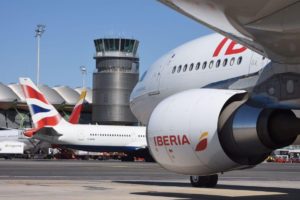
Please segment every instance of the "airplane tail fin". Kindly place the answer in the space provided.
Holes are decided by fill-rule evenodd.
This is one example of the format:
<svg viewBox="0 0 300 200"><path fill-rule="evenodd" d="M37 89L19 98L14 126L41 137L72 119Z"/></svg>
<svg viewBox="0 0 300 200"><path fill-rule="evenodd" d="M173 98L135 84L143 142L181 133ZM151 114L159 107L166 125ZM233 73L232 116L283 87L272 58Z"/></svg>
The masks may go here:
<svg viewBox="0 0 300 200"><path fill-rule="evenodd" d="M85 90L86 89L82 90L79 100L76 105L75 105L73 110L70 116L69 121L70 123L74 124L78 124L80 117L81 112L83 105L86 95L87 91Z"/></svg>
<svg viewBox="0 0 300 200"><path fill-rule="evenodd" d="M30 78L20 78L20 84L24 93L26 100L26 102L29 108L33 123L34 123L34 129L37 130L42 128L46 126L56 126L59 122L64 121L64 120L58 112L54 107L55 106L51 105L42 93L38 88L31 80Z"/></svg>

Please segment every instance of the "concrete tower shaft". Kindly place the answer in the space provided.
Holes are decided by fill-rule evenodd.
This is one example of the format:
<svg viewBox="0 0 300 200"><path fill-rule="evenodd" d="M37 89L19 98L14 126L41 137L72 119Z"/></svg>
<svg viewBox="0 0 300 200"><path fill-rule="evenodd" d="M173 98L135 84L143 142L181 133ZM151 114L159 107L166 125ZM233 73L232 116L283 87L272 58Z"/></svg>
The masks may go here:
<svg viewBox="0 0 300 200"><path fill-rule="evenodd" d="M137 40L129 39L96 39L94 41L96 49L96 54L94 58L96 61L96 70L93 75L93 99L92 118L93 122L97 122L103 124L130 125L137 123L137 119L133 116L129 107L129 97L131 92L138 80L139 74L139 59L137 55L137 51L139 42Z"/></svg>

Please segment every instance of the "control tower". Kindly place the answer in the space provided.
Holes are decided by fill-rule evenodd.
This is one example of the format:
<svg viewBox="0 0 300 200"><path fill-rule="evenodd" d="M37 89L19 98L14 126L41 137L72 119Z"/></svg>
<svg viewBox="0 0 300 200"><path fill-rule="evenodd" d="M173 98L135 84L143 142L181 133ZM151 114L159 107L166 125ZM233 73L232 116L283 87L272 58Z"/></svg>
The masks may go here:
<svg viewBox="0 0 300 200"><path fill-rule="evenodd" d="M139 75L139 60L137 52L139 41L133 39L115 38L110 39L98 39L94 40L96 51L94 59L96 60L96 69L93 75L93 96L92 117L92 121L100 124L117 125L133 125L137 123L137 120L132 113L129 106L129 98L132 90L138 81Z"/></svg>

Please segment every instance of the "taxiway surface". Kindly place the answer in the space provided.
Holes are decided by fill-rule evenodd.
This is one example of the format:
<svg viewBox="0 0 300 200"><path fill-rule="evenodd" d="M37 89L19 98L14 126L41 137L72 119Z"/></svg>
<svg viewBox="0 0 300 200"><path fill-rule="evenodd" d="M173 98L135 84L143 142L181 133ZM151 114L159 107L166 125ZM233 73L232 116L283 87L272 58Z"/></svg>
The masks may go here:
<svg viewBox="0 0 300 200"><path fill-rule="evenodd" d="M285 164L265 163L251 169L229 172L219 176L219 185L215 189L201 188L195 188L191 187L187 176L177 174L166 171L154 163L134 162L136 163L124 162L92 161L70 161L38 160L0 160L0 199L7 199L11 200L20 199L52 199L59 198L64 200L73 199L153 199L181 199L226 200L233 197L244 200L256 199L263 200L272 198L272 200L283 199L300 199L300 164Z"/></svg>

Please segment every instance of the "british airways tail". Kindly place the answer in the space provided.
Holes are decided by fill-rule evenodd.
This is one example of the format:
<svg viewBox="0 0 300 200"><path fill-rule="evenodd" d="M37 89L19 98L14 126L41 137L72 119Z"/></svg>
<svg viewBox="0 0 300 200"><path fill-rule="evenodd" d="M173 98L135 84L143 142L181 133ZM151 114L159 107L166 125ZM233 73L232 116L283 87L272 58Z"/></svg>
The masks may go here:
<svg viewBox="0 0 300 200"><path fill-rule="evenodd" d="M73 110L70 116L69 121L70 123L74 124L78 124L80 117L81 112L83 105L86 95L87 92L84 88L81 93L80 98L76 105L75 105Z"/></svg>
<svg viewBox="0 0 300 200"><path fill-rule="evenodd" d="M50 104L42 93L31 80L30 78L20 78L20 83L25 96L27 105L28 105L34 126L35 130L37 130L47 126L53 127L54 126L61 122L67 122L65 121L54 107L54 106Z"/></svg>

